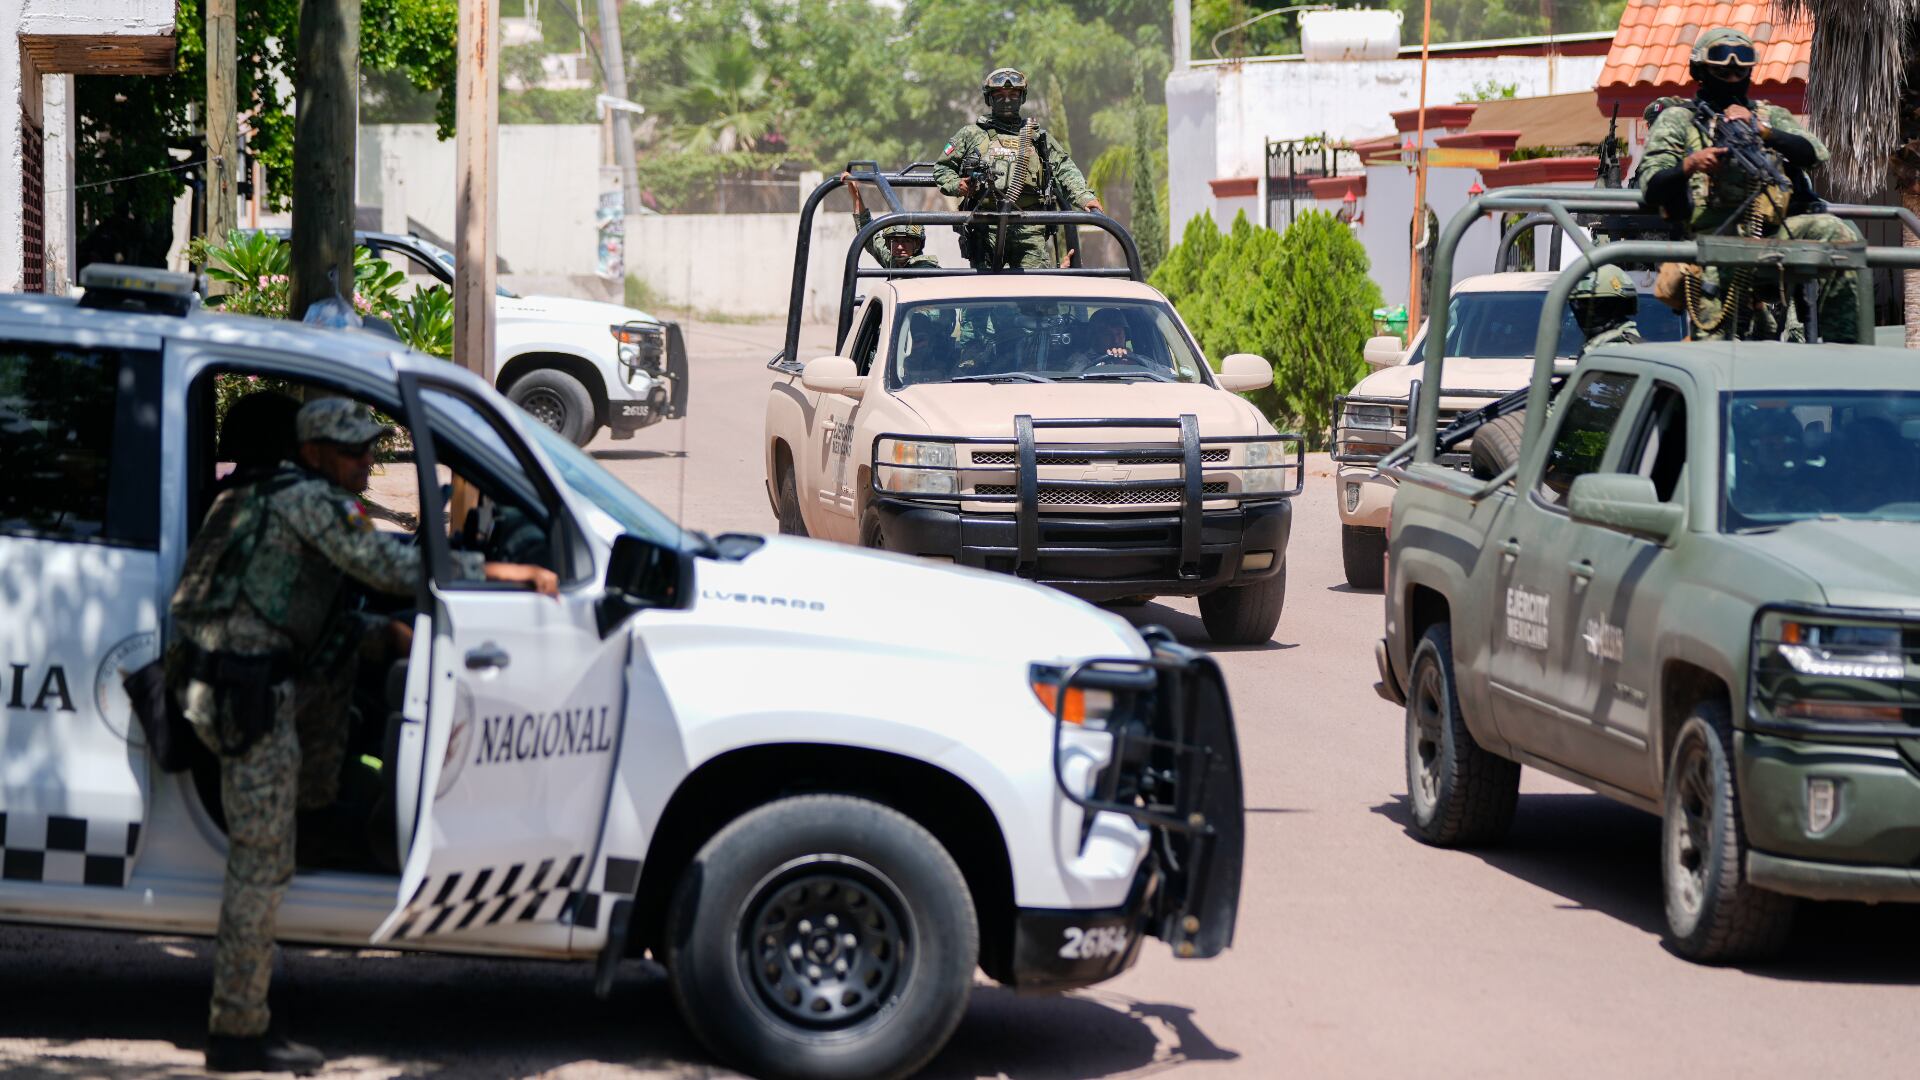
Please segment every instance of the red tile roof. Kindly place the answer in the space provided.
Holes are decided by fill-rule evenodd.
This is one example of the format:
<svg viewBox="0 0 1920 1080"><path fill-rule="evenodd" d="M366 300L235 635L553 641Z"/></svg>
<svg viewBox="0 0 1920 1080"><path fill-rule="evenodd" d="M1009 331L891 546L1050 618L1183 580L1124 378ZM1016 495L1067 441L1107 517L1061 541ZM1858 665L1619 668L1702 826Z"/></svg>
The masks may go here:
<svg viewBox="0 0 1920 1080"><path fill-rule="evenodd" d="M1806 20L1782 21L1769 0L1629 0L1596 87L1602 113L1607 113L1617 101L1625 112L1635 112L1656 97L1673 94L1691 96L1693 83L1688 69L1690 49L1700 33L1714 26L1728 26L1744 31L1754 39L1759 55L1753 81L1755 96L1797 112L1803 110L1813 25Z"/></svg>

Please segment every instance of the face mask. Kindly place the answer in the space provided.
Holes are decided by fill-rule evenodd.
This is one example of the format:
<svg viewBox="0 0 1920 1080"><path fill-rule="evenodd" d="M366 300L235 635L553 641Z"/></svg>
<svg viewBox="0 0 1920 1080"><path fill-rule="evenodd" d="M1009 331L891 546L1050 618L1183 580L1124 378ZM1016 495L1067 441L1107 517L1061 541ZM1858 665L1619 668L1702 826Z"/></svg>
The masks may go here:
<svg viewBox="0 0 1920 1080"><path fill-rule="evenodd" d="M1014 121L1018 120L1022 104L1020 98L1016 96L996 95L989 100L990 114L994 119L1002 121Z"/></svg>

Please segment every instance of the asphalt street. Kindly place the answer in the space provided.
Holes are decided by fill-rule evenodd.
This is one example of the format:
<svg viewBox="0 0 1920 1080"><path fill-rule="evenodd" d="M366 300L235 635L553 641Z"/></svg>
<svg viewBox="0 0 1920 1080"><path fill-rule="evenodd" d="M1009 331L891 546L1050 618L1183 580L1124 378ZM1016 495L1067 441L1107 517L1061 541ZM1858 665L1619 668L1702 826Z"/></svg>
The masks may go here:
<svg viewBox="0 0 1920 1080"><path fill-rule="evenodd" d="M1286 609L1274 642L1222 653L1241 733L1249 842L1236 948L1218 961L1182 963L1151 941L1134 971L1099 988L1057 997L1022 997L984 984L930 1077L1088 1078L1181 1073L1197 1077L1709 1077L1903 1075L1911 1067L1913 1018L1920 1013L1920 909L1831 905L1806 909L1792 951L1781 962L1747 969L1695 967L1662 948L1657 820L1529 771L1512 837L1498 848L1464 853L1426 848L1408 835L1400 710L1375 696L1371 643L1380 630L1380 597L1344 586L1328 465L1318 458L1295 508ZM485 961L337 950L287 950L277 980L280 1013L296 1033L334 1056L327 1075L723 1076L677 1019L659 968L630 961L609 1001L594 999L587 965ZM151 1077L197 1074L210 973L207 942L176 938L0 928L0 1070L76 1076ZM771 531L761 452L766 368L780 329L770 325L691 324L692 417L592 448L607 466L670 514L707 531ZM1185 641L1206 642L1193 602L1123 609L1136 623L1164 623ZM824 329L807 336L825 352Z"/></svg>

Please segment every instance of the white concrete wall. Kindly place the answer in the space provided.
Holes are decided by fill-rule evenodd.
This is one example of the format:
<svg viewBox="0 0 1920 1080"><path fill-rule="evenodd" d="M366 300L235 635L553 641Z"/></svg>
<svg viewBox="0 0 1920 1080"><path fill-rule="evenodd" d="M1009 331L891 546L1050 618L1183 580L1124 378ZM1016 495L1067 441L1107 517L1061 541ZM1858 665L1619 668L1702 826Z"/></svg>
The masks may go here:
<svg viewBox="0 0 1920 1080"><path fill-rule="evenodd" d="M788 307L800 214L694 214L632 215L626 219L626 270L644 283L661 305L701 312L723 312L731 316L785 316ZM810 253L804 306L808 320L829 322L837 317L845 255L856 231L850 214L823 212L816 217ZM927 250L947 266L964 266L952 228L938 225L928 229ZM870 256L863 255L863 265L874 266Z"/></svg>
<svg viewBox="0 0 1920 1080"><path fill-rule="evenodd" d="M1264 142L1324 135L1335 140L1358 141L1392 132L1391 112L1418 106L1421 67L1417 58L1367 62L1315 63L1293 60L1251 60L1234 63L1201 63L1168 75L1170 226L1176 239L1191 216L1216 207L1208 182L1217 178L1258 176L1264 169ZM1590 88L1597 80L1605 57L1508 57L1432 58L1428 69L1428 104L1452 104L1470 96L1477 83L1515 84L1518 96L1535 96ZM1223 227L1232 219L1215 211Z"/></svg>
<svg viewBox="0 0 1920 1080"><path fill-rule="evenodd" d="M598 238L595 213L602 188L618 181L601 169L601 132L597 125L504 125L500 126L499 219L496 253L516 275L589 275L595 273ZM357 151L358 205L380 208L382 225L405 222L409 218L451 242L455 220L455 143L437 139L433 125L416 125L367 125L360 128ZM403 207L390 206L397 199L405 202Z"/></svg>

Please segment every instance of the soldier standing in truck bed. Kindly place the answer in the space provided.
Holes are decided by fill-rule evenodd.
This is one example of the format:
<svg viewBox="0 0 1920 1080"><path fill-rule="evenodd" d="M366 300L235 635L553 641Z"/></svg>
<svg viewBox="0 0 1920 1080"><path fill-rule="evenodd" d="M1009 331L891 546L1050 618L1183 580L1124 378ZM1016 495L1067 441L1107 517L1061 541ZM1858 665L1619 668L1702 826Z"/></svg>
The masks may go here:
<svg viewBox="0 0 1920 1080"><path fill-rule="evenodd" d="M993 209L1002 195L1011 195L1014 210L1103 210L1099 200L1069 156L1038 126L1020 116L1027 94L1027 77L1013 68L999 68L988 75L981 86L989 113L963 128L947 143L932 172L943 194L960 198L962 209ZM1004 266L1044 270L1057 264L1048 247L1049 227L1042 225L1021 225L1008 231ZM963 174L969 157L984 163L992 175L993 192L975 190L975 183ZM976 266L982 263L980 254L971 255Z"/></svg>

